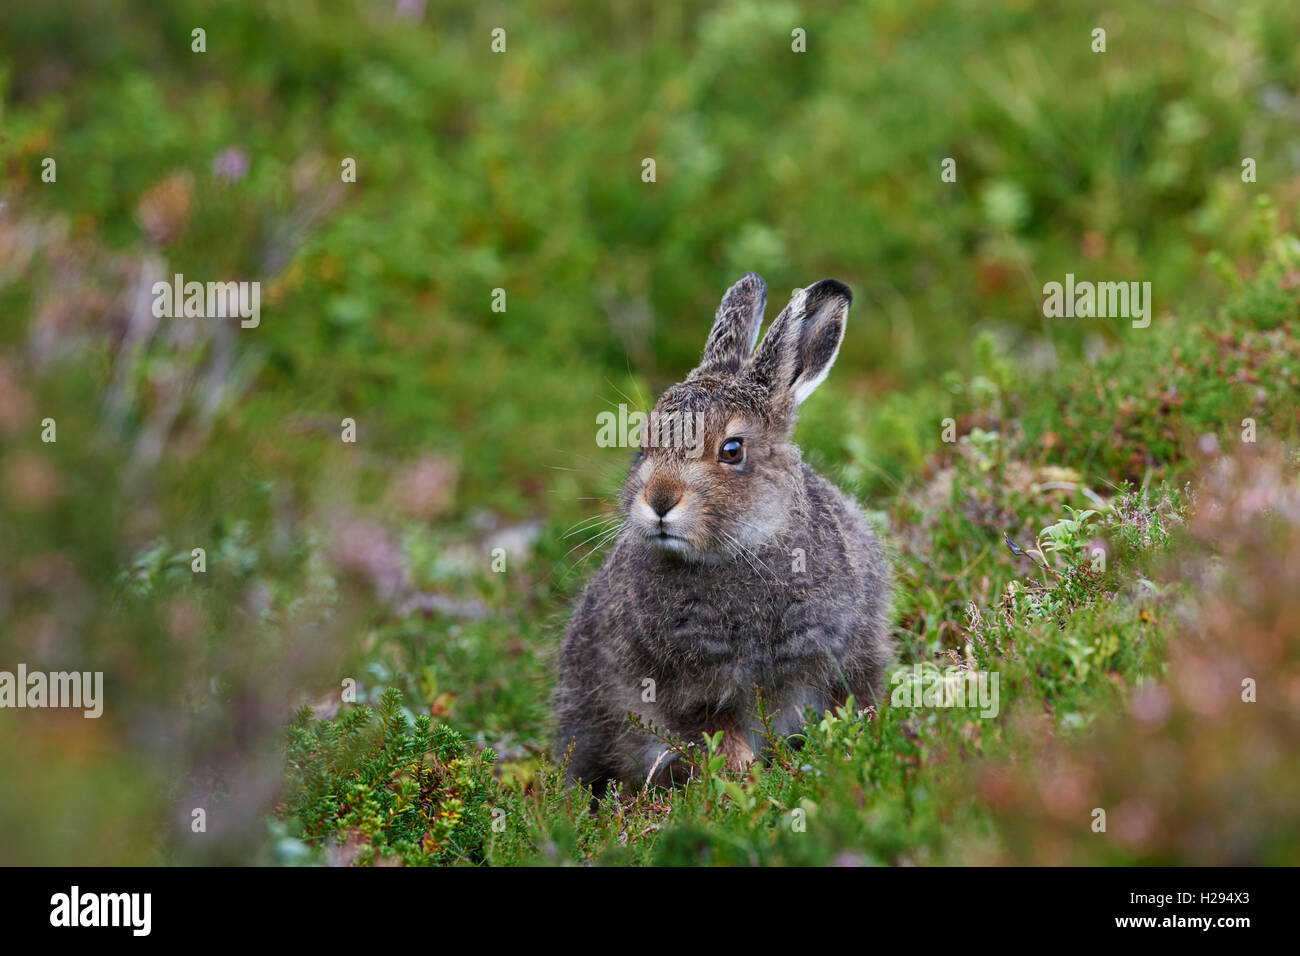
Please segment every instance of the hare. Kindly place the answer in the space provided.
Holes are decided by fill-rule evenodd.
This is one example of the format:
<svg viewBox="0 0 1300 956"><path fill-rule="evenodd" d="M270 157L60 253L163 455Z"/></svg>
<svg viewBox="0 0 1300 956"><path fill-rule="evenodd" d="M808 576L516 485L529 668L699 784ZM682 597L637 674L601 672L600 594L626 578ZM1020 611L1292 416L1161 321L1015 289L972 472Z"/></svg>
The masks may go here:
<svg viewBox="0 0 1300 956"><path fill-rule="evenodd" d="M797 292L755 349L767 297L762 278L749 272L724 294L698 368L659 397L618 501L624 523L610 552L577 601L560 650L556 702L559 754L571 751L567 776L602 793L608 783L675 785L690 777L691 766L632 720L693 743L722 730L721 750L732 763L746 765L760 747L756 687L778 735L797 733L809 708L817 714L852 695L861 706L877 700L894 650L887 623L891 575L879 545L857 505L803 462L792 438L798 408L827 376L843 340L852 293L846 285L828 278Z"/></svg>

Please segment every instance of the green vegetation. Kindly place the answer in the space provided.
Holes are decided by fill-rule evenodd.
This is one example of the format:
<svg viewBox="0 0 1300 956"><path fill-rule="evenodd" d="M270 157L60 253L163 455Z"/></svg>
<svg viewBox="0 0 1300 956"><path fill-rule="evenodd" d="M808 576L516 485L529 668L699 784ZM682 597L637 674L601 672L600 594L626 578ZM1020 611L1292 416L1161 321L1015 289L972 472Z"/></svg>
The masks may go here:
<svg viewBox="0 0 1300 956"><path fill-rule="evenodd" d="M0 666L104 671L105 716L0 709L0 789L0 863L362 863L367 864L1136 863L1291 862L1300 850L1300 642L1298 460L1300 273L1294 123L1300 8L1286 0L1206 1L1193 7L1011 2L812 4L434 4L413 20L385 2L79 5L62 0L0 12ZM680 791L611 792L597 804L565 787L549 724L552 661L569 602L598 562L580 523L609 508L628 456L595 446L595 414L621 402L642 406L694 364L721 291L751 268L781 292L832 275L856 291L843 353L798 426L806 458L864 502L895 553L900 664L945 682L997 672L1000 712L867 701L808 719L803 744L741 774L704 755L702 777ZM1110 319L1043 319L1041 285L1065 277L1152 282L1156 305L1149 329ZM173 276L262 282L262 321L150 319L150 283ZM1258 681L1258 702L1241 704L1243 676ZM808 53L790 52L792 28L807 30ZM1108 29L1107 53L1089 50L1095 26ZM1242 182L1242 157L1257 160L1259 183ZM940 181L943 158L957 159L957 183ZM356 420L357 443L339 441L342 419ZM496 26L508 30L507 53L489 49ZM641 182L642 158L656 158L657 182ZM57 159L57 181L41 181L42 158Z"/></svg>
<svg viewBox="0 0 1300 956"><path fill-rule="evenodd" d="M314 719L310 708L303 707L290 729L287 761L294 784L291 794L296 828L310 840L338 834L356 834L355 863L378 864L387 853L398 856L404 864L481 863L486 857L488 824L487 801L491 799L490 752L478 753L467 747L460 735L442 723L432 729L428 715L417 717L413 728L401 708L400 693L391 689L384 693L377 716L364 706L351 709L335 722Z"/></svg>

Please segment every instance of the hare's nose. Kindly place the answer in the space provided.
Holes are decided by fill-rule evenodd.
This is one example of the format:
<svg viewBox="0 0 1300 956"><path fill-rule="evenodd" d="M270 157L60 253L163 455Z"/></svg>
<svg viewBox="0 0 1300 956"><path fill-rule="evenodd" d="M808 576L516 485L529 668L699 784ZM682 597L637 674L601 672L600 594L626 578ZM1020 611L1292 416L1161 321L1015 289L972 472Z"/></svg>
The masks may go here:
<svg viewBox="0 0 1300 956"><path fill-rule="evenodd" d="M664 518L681 499L683 495L681 489L661 485L648 490L646 496L648 503L660 519Z"/></svg>

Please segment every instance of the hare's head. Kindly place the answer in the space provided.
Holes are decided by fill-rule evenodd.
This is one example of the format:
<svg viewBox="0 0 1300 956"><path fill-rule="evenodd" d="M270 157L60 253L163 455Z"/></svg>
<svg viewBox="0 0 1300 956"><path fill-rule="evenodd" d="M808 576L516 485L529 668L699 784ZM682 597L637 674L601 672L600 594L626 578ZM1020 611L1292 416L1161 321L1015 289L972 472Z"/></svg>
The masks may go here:
<svg viewBox="0 0 1300 956"><path fill-rule="evenodd" d="M766 301L766 286L757 274L747 273L723 296L699 366L683 381L662 393L643 430L640 454L630 472L620 499L633 541L691 560L723 560L760 545L784 526L802 482L798 450L790 443L798 408L827 375L838 353L852 296L848 286L828 278L796 293L755 350Z"/></svg>

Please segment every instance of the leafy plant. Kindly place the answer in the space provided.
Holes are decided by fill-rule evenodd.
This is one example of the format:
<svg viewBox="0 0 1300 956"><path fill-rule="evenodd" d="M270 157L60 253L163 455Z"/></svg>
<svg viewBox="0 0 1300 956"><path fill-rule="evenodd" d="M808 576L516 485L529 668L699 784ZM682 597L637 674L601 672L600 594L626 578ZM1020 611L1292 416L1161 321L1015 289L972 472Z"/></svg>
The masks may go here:
<svg viewBox="0 0 1300 956"><path fill-rule="evenodd" d="M304 839L317 846L349 847L342 857L346 862L372 865L394 857L407 864L479 864L486 859L496 785L491 775L492 751L475 751L458 732L421 714L413 724L404 713L400 692L391 688L383 693L377 713L362 704L333 720L317 720L306 706L298 711L287 732L287 791L283 814L294 819Z"/></svg>

